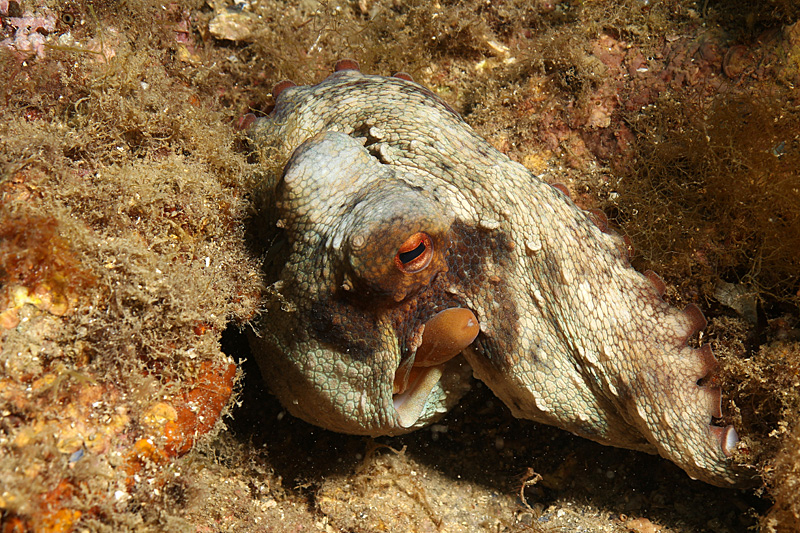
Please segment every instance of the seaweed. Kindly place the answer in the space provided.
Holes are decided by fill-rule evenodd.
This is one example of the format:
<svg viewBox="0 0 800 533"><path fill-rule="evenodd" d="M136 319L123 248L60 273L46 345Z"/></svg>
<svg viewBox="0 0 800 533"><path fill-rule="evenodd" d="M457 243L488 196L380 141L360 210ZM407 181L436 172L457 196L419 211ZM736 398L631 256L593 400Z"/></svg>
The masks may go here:
<svg viewBox="0 0 800 533"><path fill-rule="evenodd" d="M798 524L797 471L798 258L798 100L800 8L791 0L625 1L398 2L389 0L302 2L103 1L0 1L0 41L16 38L15 17L41 20L24 35L34 47L0 44L0 183L0 521L4 530L182 530L199 527L251 531L285 527L335 529L400 524L409 517L454 530L466 496L477 509L471 517L492 516L474 527L514 530L592 527L653 527L652 520L679 532L714 527L790 530ZM736 494L695 484L661 460L581 441L556 430L518 422L481 390L437 427L398 439L373 442L324 432L291 419L262 388L246 347L231 341L258 310L262 242L247 246L244 225L258 221L259 171L255 155L236 126L244 113L268 114L272 85L288 77L298 83L317 83L343 56L356 58L365 72L388 75L404 70L443 97L498 148L552 181L564 182L582 207L603 209L635 242L635 265L662 273L672 302L697 301L708 313L726 409L746 443L739 456L766 480L759 494ZM208 27L218 12L231 9L253 20L252 35L243 40L217 39ZM740 315L715 296L721 281L752 295L755 321ZM403 499L404 517L387 500L359 527L359 513L370 512L370 499L391 491ZM526 472L540 472L543 481L526 485ZM531 509L515 501L521 490Z"/></svg>

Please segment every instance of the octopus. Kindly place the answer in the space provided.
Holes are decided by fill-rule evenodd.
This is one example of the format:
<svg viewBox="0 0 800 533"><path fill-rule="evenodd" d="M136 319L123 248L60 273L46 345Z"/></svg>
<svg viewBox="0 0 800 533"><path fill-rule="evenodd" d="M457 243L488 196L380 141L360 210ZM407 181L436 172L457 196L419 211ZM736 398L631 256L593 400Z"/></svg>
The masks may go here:
<svg viewBox="0 0 800 533"><path fill-rule="evenodd" d="M309 87L283 81L274 88L275 106L269 115L250 122L248 135L261 157L261 183L265 192L259 220L265 241L263 310L250 335L251 349L270 388L292 415L337 432L375 436L401 434L431 424L456 404L477 377L517 416L558 427L603 444L658 454L676 464L694 479L725 487L741 485L748 479L731 457L740 440L733 425L722 425L721 391L713 378L717 363L708 344L693 348L687 342L707 324L701 311L693 303L681 311L662 300L666 284L653 272L640 273L630 266L627 244L592 214L577 207L552 175L536 175L488 144L445 102L403 73L388 77L362 74L353 60L342 60L325 80Z"/></svg>

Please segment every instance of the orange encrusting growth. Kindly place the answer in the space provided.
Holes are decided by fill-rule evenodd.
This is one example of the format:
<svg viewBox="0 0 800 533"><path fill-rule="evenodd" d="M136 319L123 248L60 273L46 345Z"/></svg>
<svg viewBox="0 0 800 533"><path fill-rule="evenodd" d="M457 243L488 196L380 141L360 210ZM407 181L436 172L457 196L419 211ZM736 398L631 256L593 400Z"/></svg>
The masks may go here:
<svg viewBox="0 0 800 533"><path fill-rule="evenodd" d="M232 393L237 368L234 363L230 363L221 370L215 368L211 362L206 362L201 365L201 374L195 387L182 395L182 404L174 406L177 412L177 419L166 423L163 430L166 441L164 448L165 452L171 456L181 455L189 451L198 438L212 429L220 416Z"/></svg>
<svg viewBox="0 0 800 533"><path fill-rule="evenodd" d="M76 399L61 408L63 413L70 413L73 418L70 422L53 422L45 412L41 423L33 427L41 427L39 433L28 433L17 439L19 446L37 442L48 432L65 432L64 427L76 426L82 435L101 435L93 440L83 439L81 447L90 455L97 455L116 445L122 453L123 459L120 468L123 473L127 491L132 492L139 481L139 477L149 470L159 471L173 459L188 452L200 437L209 432L215 425L232 394L237 370L235 363L220 365L211 360L199 364L198 376L184 385L188 389L170 400L157 402L147 409L139 424L142 429L134 441L127 441L123 434L135 427L127 416L122 416L112 424L98 427L92 424L93 419L88 409L101 395L118 398L119 392L110 385L98 384L96 380L88 377L74 384L71 395ZM38 511L30 516L9 515L3 519L0 533L35 530L50 533L67 533L74 530L82 517L93 517L96 511L74 509L74 502L81 490L82 484L70 477L64 477L53 490L47 491L35 505ZM6 382L3 394L23 397L11 382ZM161 487L166 480L156 474L151 485L155 488ZM59 442L67 440L63 434Z"/></svg>

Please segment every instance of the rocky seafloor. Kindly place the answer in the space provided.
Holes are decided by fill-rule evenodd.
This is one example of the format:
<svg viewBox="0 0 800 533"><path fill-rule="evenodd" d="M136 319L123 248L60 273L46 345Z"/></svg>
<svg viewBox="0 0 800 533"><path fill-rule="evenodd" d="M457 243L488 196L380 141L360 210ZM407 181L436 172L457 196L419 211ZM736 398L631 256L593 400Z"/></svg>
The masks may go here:
<svg viewBox="0 0 800 533"><path fill-rule="evenodd" d="M585 531L683 532L792 531L800 530L800 257L800 8L793 1L525 2L276 1L206 2L0 0L0 523L3 531ZM534 171L555 174L582 208L601 209L634 246L633 266L657 271L667 283L667 299L678 307L695 302L710 320L701 341L711 343L719 361L724 413L743 439L735 458L761 477L755 488L726 490L698 482L658 457L598 445L554 428L516 419L480 384L451 413L431 427L401 437L372 439L331 433L292 418L263 387L243 333L259 311L260 258L248 244L259 165L240 127L243 115L269 113L272 85L284 79L315 84L343 57L357 59L363 72L389 75L403 70L444 99L497 148Z"/></svg>

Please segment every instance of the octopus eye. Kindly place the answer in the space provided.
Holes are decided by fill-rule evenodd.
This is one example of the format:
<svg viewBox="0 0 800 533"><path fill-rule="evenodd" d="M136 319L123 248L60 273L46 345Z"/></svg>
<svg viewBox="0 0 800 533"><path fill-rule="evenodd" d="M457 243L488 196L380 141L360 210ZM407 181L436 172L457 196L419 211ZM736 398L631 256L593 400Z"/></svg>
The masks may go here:
<svg viewBox="0 0 800 533"><path fill-rule="evenodd" d="M423 232L419 232L410 236L400 247L395 257L395 263L398 269L406 273L416 273L426 268L430 263L433 256L433 245L431 237L427 234Z"/></svg>

